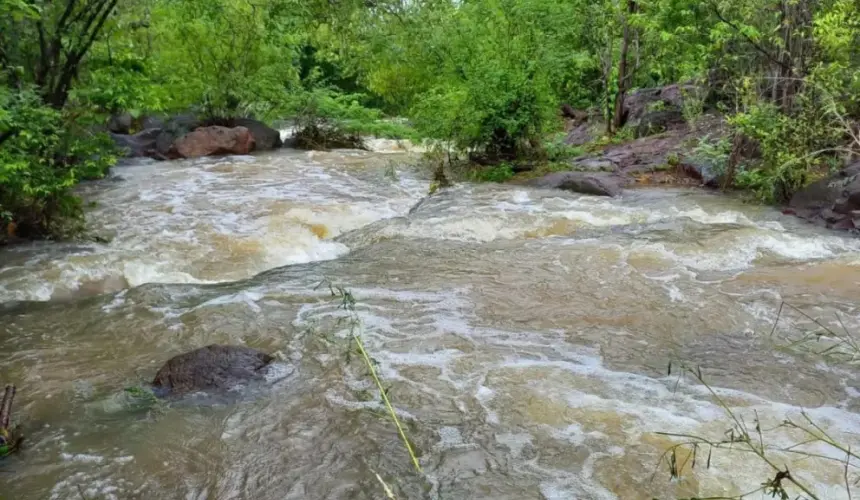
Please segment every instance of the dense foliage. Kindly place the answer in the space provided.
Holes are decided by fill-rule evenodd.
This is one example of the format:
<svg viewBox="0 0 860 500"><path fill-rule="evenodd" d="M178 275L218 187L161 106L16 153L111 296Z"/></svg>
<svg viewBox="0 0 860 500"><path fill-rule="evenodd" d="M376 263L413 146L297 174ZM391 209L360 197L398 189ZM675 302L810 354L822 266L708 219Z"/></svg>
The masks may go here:
<svg viewBox="0 0 860 500"><path fill-rule="evenodd" d="M560 105L589 110L602 119L607 136L618 134L625 125L625 98L632 90L681 82L698 84L706 97L684 113L692 120L705 103L726 116L729 129L717 150L729 184L750 189L764 200L779 202L828 168L839 165L847 150L860 148L857 127L860 111L860 6L856 0L401 0L185 0L0 0L0 226L14 224L19 235L62 237L81 210L68 191L80 180L102 176L115 159L108 139L99 132L111 114L127 113L134 117L190 112L205 116L253 116L263 120L296 119L309 147L326 147L365 132L392 134L401 129L383 116L406 117L419 135L448 150L467 151L479 161L501 164L524 157L546 157L546 138L561 130Z"/></svg>

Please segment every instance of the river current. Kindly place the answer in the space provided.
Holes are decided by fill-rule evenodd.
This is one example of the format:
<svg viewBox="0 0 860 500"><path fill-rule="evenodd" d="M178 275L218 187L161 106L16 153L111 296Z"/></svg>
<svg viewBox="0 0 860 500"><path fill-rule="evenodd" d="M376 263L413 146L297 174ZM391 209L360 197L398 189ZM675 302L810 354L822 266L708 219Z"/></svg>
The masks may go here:
<svg viewBox="0 0 860 500"><path fill-rule="evenodd" d="M734 495L756 488L774 474L752 454L719 449L674 480L659 457L675 440L661 432L720 438L732 425L720 400L752 427L757 418L772 447L786 447L804 438L778 424L804 412L832 436L855 449L860 445L860 380L851 359L814 354L822 343L793 343L813 326L788 306L774 329L781 303L791 304L830 327L860 333L860 240L819 229L768 208L700 190L632 189L616 200L512 185L462 184L427 197L431 177L397 144L377 141L375 151L279 152L255 156L123 164L108 179L83 186L90 228L110 243L37 243L0 249L0 383L17 383L16 417L27 433L27 448L0 464L0 498L17 499L378 499L387 498L377 473L399 499L639 499ZM214 343L241 344L277 353L291 369L284 380L232 399L131 410L115 403L123 388L145 384L169 356ZM364 366L350 347L350 326L324 280L345 287L355 298L360 333L419 457L423 472L417 474ZM846 498L842 466L838 462L773 451L775 459L828 499ZM680 377L682 364L699 371L714 393L690 375ZM838 458L834 450L816 444L807 450Z"/></svg>

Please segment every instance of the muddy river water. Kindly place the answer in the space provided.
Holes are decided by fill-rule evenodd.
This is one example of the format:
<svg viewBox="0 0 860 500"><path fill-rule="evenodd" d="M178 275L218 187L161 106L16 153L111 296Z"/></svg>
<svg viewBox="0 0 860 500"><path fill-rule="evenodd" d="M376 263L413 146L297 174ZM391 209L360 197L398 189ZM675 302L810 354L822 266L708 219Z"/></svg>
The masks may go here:
<svg viewBox="0 0 860 500"><path fill-rule="evenodd" d="M709 466L672 480L659 457L674 442L660 431L721 438L732 425L716 397L691 377L678 378L679 365L696 366L723 401L752 427L757 415L771 447L788 446L803 439L778 423L807 411L816 424L844 444L860 449L860 380L851 359L834 360L788 344L811 326L800 314L790 315L770 334L783 300L828 324L860 333L860 240L814 228L774 210L697 190L631 190L615 200L508 185L460 185L427 198L429 175L413 165L413 157L385 143L375 151L296 152L165 163L146 162L117 167L110 178L83 187L92 231L111 239L105 244L35 244L0 249L0 380L19 387L16 416L29 436L23 452L0 463L0 499L384 499L380 476L400 499L638 499L733 495L757 488L773 472L748 452L714 451ZM167 357L213 343L240 344L279 353L292 370L284 380L231 399L131 409L113 403L124 388L147 383ZM345 314L322 280L344 285L355 297L360 332L419 457L423 472L416 473L362 361L351 351ZM838 462L773 451L773 457L827 499L845 498L843 468ZM811 444L810 452L839 457L833 449Z"/></svg>

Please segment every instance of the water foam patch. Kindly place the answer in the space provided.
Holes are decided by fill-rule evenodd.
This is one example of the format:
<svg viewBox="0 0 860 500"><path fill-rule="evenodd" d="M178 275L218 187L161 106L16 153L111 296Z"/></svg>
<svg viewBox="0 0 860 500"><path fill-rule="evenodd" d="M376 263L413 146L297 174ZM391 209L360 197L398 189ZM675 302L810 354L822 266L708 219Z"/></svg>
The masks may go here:
<svg viewBox="0 0 860 500"><path fill-rule="evenodd" d="M84 196L98 204L86 214L93 233L112 236L110 243L75 247L46 245L33 249L33 257L27 262L0 270L0 300L47 300L84 294L108 293L148 283L183 283L202 284L244 279L271 268L339 258L351 251L348 246L332 238L376 221L404 214L426 193L427 182L404 175L396 182L380 183L377 176L365 178L360 168L348 171L337 164L323 164L286 150L277 154L254 157L205 158L167 163L143 162L122 167L124 183L96 183L83 187Z"/></svg>

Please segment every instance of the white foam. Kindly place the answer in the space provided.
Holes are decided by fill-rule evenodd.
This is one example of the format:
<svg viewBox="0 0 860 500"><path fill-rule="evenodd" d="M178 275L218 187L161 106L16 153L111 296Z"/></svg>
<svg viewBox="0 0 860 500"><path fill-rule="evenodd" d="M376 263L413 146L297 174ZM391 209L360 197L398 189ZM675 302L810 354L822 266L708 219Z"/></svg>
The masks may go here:
<svg viewBox="0 0 860 500"><path fill-rule="evenodd" d="M80 462L87 463L102 463L105 459L104 457L99 455L85 454L77 454L61 453L60 456L63 460L68 461Z"/></svg>
<svg viewBox="0 0 860 500"><path fill-rule="evenodd" d="M405 214L426 191L427 182L401 175L399 182L378 184L376 178L366 181L336 165L319 166L286 151L280 154L255 157L208 158L168 163L143 163L122 167L123 182L87 188L99 205L88 214L88 220L96 232L116 235L110 244L79 247L73 252L53 252L51 246L43 245L25 265L4 268L0 277L0 300L45 300L74 293L85 287L99 291L92 283L107 282L109 291L151 283L178 283L201 284L244 279L271 268L339 258L351 251L347 245L333 240L336 236L379 220Z"/></svg>

